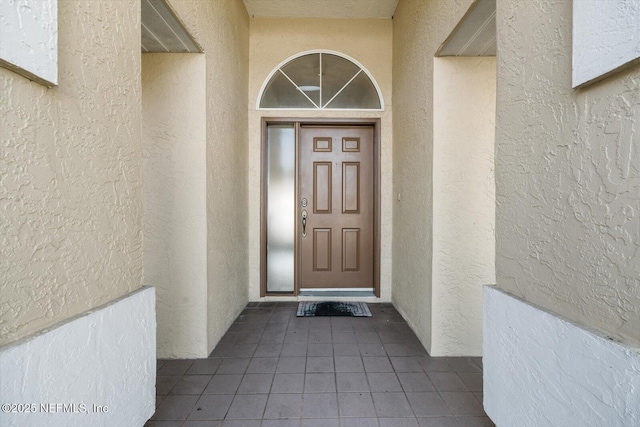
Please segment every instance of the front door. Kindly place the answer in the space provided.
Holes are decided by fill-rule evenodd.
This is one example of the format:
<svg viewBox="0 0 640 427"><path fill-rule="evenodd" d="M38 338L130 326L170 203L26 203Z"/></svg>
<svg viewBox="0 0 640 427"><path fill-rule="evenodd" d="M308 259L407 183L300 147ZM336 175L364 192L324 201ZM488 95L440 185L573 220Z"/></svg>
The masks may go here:
<svg viewBox="0 0 640 427"><path fill-rule="evenodd" d="M319 288L374 288L374 130L372 126L304 126L300 127L298 212L299 216L299 243L300 289Z"/></svg>

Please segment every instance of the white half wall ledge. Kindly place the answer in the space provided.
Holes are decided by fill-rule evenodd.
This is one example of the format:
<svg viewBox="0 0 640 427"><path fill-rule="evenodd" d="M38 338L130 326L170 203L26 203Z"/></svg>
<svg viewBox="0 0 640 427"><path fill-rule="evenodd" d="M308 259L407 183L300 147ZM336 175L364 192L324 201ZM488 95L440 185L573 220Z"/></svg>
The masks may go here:
<svg viewBox="0 0 640 427"><path fill-rule="evenodd" d="M526 302L493 286L484 286L484 406L486 412L497 426L506 426L621 427L640 426L640 350L612 340Z"/></svg>
<svg viewBox="0 0 640 427"><path fill-rule="evenodd" d="M0 427L46 427L104 426L141 427L155 412L156 339L155 334L155 288L142 288L110 303L89 311L38 333L0 348L0 402L3 406L0 412Z"/></svg>
<svg viewBox="0 0 640 427"><path fill-rule="evenodd" d="M0 5L0 66L8 69L45 86L52 87L58 85L58 0L1 0Z"/></svg>

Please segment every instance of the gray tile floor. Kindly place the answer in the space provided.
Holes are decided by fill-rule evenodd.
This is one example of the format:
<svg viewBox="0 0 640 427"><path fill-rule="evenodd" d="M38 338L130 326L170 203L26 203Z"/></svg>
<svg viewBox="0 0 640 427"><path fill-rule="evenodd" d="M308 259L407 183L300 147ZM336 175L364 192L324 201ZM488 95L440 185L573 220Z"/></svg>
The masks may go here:
<svg viewBox="0 0 640 427"><path fill-rule="evenodd" d="M373 318L333 317L296 318L297 303L278 303L251 303L237 319L208 358L195 360L158 360L157 385L157 410L147 427L199 426L252 427L458 427L494 426L482 409L482 364L480 358L440 358L430 357L407 324L391 304L369 304Z"/></svg>

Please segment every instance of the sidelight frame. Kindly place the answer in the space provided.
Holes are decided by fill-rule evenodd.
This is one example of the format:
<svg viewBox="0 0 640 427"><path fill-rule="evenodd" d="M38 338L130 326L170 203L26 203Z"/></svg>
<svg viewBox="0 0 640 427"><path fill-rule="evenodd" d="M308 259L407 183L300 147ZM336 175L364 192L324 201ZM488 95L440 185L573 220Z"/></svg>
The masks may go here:
<svg viewBox="0 0 640 427"><path fill-rule="evenodd" d="M272 124L277 125L290 124L294 125L295 139L295 188L296 200L294 217L299 218L301 214L299 199L299 154L300 132L301 126L329 126L333 127L348 126L371 126L373 131L374 207L374 233L373 240L374 244L373 263L373 292L376 297L380 298L380 248L381 220L380 216L381 204L381 118L302 118L280 117L261 117L261 141L260 216L260 297L280 296L285 297L298 297L300 290L300 254L299 221L295 221L294 228L295 235L294 246L295 255L294 278L294 292L267 292L267 207L268 198L267 179L268 167L267 160L268 126Z"/></svg>

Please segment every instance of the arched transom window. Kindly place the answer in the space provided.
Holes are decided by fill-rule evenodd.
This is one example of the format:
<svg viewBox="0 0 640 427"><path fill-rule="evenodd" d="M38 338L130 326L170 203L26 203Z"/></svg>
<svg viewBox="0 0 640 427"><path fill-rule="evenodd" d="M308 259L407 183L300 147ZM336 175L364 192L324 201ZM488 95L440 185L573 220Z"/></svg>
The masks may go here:
<svg viewBox="0 0 640 427"><path fill-rule="evenodd" d="M334 109L383 110L383 102L377 85L369 72L354 60L336 52L322 51L314 51L301 53L285 61L272 72L263 85L257 108L266 109Z"/></svg>

